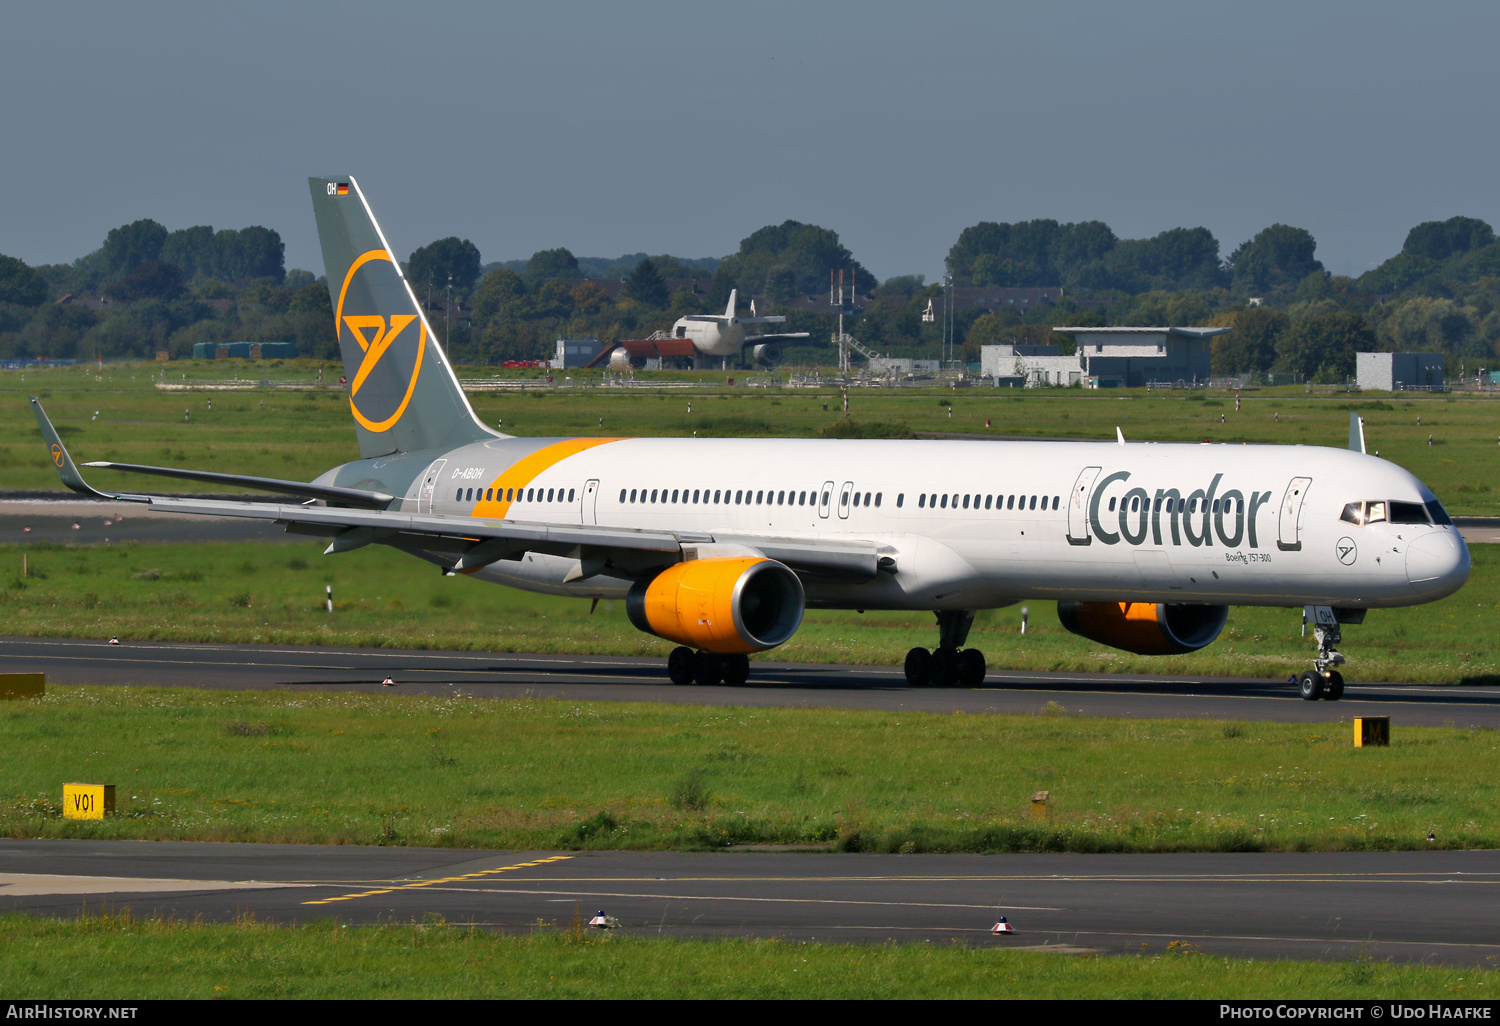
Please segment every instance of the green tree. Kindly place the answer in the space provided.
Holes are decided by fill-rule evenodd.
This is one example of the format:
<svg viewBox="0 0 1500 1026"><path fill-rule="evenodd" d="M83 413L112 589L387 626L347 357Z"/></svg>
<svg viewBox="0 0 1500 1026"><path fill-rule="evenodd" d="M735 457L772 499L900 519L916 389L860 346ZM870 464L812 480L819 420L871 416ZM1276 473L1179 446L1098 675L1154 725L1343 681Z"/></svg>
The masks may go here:
<svg viewBox="0 0 1500 1026"><path fill-rule="evenodd" d="M161 251L161 259L173 264L181 269L185 277L190 279L197 276L216 277L220 275L219 247L212 227L200 225L172 232L167 236Z"/></svg>
<svg viewBox="0 0 1500 1026"><path fill-rule="evenodd" d="M503 320L517 320L525 315L524 307L528 292L526 283L520 274L507 268L500 268L485 274L473 298L473 319L482 329Z"/></svg>
<svg viewBox="0 0 1500 1026"><path fill-rule="evenodd" d="M1462 305L1450 299L1415 296L1401 303L1381 321L1378 334L1385 348L1394 351L1433 351L1457 355L1487 355L1488 346L1476 344L1480 314L1476 308Z"/></svg>
<svg viewBox="0 0 1500 1026"><path fill-rule="evenodd" d="M535 283L554 278L574 278L583 277L576 258L568 249L560 247L536 252L527 261L525 276L528 281Z"/></svg>
<svg viewBox="0 0 1500 1026"><path fill-rule="evenodd" d="M1323 270L1322 264L1314 258L1316 242L1307 230L1277 223L1263 230L1251 239L1237 247L1228 260L1228 268L1234 289L1241 292L1262 293L1295 286L1313 272Z"/></svg>
<svg viewBox="0 0 1500 1026"><path fill-rule="evenodd" d="M1115 247L1117 240L1107 225L1097 221L1062 224L1050 218L1014 223L981 222L962 231L947 257L947 267L957 285L1058 286L1079 267L1100 259Z"/></svg>
<svg viewBox="0 0 1500 1026"><path fill-rule="evenodd" d="M1366 319L1362 315L1346 312L1330 312L1310 315L1293 323L1278 339L1276 370L1292 373L1305 380L1328 382L1342 381L1354 372L1356 352L1375 350L1376 338Z"/></svg>
<svg viewBox="0 0 1500 1026"><path fill-rule="evenodd" d="M171 300L183 293L183 274L174 264L154 260L143 262L115 281L111 287L111 294L117 299L128 302L146 299Z"/></svg>
<svg viewBox="0 0 1500 1026"><path fill-rule="evenodd" d="M1214 374L1227 375L1269 371L1277 357L1277 345L1282 335L1290 326L1290 319L1285 312L1256 305L1240 311L1235 315L1233 330L1212 340L1212 369Z"/></svg>
<svg viewBox="0 0 1500 1026"><path fill-rule="evenodd" d="M143 219L110 230L106 237L101 253L102 272L107 275L127 274L140 264L159 259L168 235L166 228L154 220Z"/></svg>
<svg viewBox="0 0 1500 1026"><path fill-rule="evenodd" d="M46 282L37 272L20 259L7 256L0 255L0 303L10 303L26 307L36 307L46 302L48 293Z"/></svg>
<svg viewBox="0 0 1500 1026"><path fill-rule="evenodd" d="M731 288L739 288L741 300L774 289L780 299L802 294L820 294L827 288L831 271L853 272L855 291L867 292L876 287L877 281L839 241L837 233L819 226L788 220L779 225L765 226L742 240L738 251L720 263L710 294L710 304L722 307Z"/></svg>
<svg viewBox="0 0 1500 1026"><path fill-rule="evenodd" d="M421 289L430 288L439 293L451 282L458 297L467 296L479 278L481 263L480 251L471 241L448 237L433 242L412 252L408 262L407 275L415 288Z"/></svg>
<svg viewBox="0 0 1500 1026"><path fill-rule="evenodd" d="M1496 241L1495 233L1489 224L1480 219L1458 216L1443 221L1424 222L1410 229L1402 248L1402 253L1435 261L1443 261L1456 254L1464 253L1490 245Z"/></svg>
<svg viewBox="0 0 1500 1026"><path fill-rule="evenodd" d="M628 297L651 308L663 308L667 305L669 297L665 280L650 257L640 261L627 279L622 291Z"/></svg>

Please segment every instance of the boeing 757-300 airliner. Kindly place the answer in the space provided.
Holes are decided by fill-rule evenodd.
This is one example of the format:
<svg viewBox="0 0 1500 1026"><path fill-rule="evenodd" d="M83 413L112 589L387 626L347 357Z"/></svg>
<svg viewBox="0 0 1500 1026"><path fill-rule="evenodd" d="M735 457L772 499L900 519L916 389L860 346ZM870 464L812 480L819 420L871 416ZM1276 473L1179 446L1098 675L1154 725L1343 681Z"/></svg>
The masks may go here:
<svg viewBox="0 0 1500 1026"><path fill-rule="evenodd" d="M1031 599L1054 599L1066 628L1102 644L1145 655L1195 651L1216 640L1232 604L1304 608L1318 641L1312 669L1299 678L1304 699L1340 698L1340 630L1375 609L1421 604L1456 592L1469 577L1468 549L1434 494L1406 470L1363 452L1362 432L1352 426L1350 447L1064 442L642 438L522 438L487 429L475 416L357 182L346 177L309 179L361 459L332 468L310 483L111 462L89 466L262 489L299 498L299 504L248 503L100 492L86 484L35 398L32 405L62 479L73 491L140 502L165 511L274 520L291 532L326 537L328 554L387 544L455 573L547 594L622 599L637 628L677 643L666 668L675 683L743 683L751 670L747 654L776 648L795 635L806 608L932 610L937 616L937 649L912 648L904 666L912 686L977 686L987 674L983 653L964 646L976 611Z"/></svg>

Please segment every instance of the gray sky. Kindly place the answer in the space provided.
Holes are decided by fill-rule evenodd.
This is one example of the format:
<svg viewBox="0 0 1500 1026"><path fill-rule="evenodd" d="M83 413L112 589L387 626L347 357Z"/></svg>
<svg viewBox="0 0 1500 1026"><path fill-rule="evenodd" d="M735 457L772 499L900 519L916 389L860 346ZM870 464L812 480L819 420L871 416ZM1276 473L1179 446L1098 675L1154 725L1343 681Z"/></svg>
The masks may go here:
<svg viewBox="0 0 1500 1026"><path fill-rule="evenodd" d="M1462 213L1500 224L1494 185L1498 140L1494 128L1500 5L1475 3L701 3L135 3L7 4L0 47L4 148L0 161L0 252L37 263L71 260L99 246L109 228L144 216L177 227L267 225L287 241L287 264L322 272L305 179L310 173L358 176L399 255L447 234L472 239L489 262L564 244L580 256L642 251L722 257L757 227L791 218L830 227L878 277L920 272L934 280L959 230L980 220L1103 219L1123 238L1205 224L1225 253L1273 221L1309 228L1330 271L1358 274L1396 252L1412 224Z"/></svg>

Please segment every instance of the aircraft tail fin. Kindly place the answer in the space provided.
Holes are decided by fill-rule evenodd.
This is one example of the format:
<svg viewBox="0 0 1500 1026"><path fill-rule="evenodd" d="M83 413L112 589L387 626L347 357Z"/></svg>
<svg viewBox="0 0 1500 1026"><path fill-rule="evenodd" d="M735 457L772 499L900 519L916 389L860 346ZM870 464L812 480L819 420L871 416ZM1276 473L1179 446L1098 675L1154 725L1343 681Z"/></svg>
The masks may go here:
<svg viewBox="0 0 1500 1026"><path fill-rule="evenodd" d="M737 289L731 289L724 317L731 318L735 317L737 302Z"/></svg>
<svg viewBox="0 0 1500 1026"><path fill-rule="evenodd" d="M450 448L474 441L503 436L484 427L475 415L418 302L354 178L310 178L309 182L350 401L362 458L370 458L400 452Z"/></svg>

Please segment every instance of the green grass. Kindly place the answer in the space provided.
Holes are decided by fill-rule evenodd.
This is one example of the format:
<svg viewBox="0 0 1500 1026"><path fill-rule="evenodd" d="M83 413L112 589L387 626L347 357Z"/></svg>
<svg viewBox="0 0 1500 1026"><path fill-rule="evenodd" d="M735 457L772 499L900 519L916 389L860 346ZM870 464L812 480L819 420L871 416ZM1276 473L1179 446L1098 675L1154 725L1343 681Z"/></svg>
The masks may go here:
<svg viewBox="0 0 1500 1026"><path fill-rule="evenodd" d="M1309 394L1302 388L1246 393L1240 412L1227 399L1202 401L1202 393L1125 391L944 389L854 389L851 396L852 425L842 423L837 389L773 390L726 387L724 372L661 374L660 378L703 381L704 390L692 394L571 388L522 394L479 392L470 397L483 421L520 435L709 435L811 437L817 435L900 437L907 431L1071 436L1111 440L1118 425L1129 439L1345 445L1351 409L1364 414L1370 447L1420 476L1455 514L1500 515L1500 408L1489 398L1398 394L1380 398ZM100 382L91 367L0 372L0 462L10 489L60 489L24 395L38 393L76 458L187 466L256 475L310 479L333 465L358 457L347 404L334 386L320 392L259 391L165 393L151 387L164 367L174 380L243 377L312 382L317 363L291 360L279 367L201 362L111 365ZM96 470L93 477L102 488L140 488L141 478ZM174 490L213 490L213 486L171 481ZM460 369L460 376L491 377L492 369ZM335 382L340 371L328 363L324 381ZM577 384L599 377L571 372Z"/></svg>
<svg viewBox="0 0 1500 1026"><path fill-rule="evenodd" d="M707 708L675 705L352 694L106 688L51 688L45 698L0 705L0 749L8 753L0 836L434 845L502 849L711 849L737 843L790 843L884 852L1391 850L1438 846L1459 849L1500 847L1500 732L1396 725L1390 748L1354 749L1348 726L1085 718L1053 706L1035 717L804 709ZM116 784L117 815L94 822L61 819L61 787L67 780ZM1037 789L1052 793L1048 819L1033 820L1028 800Z"/></svg>
<svg viewBox="0 0 1500 1026"><path fill-rule="evenodd" d="M242 543L0 546L0 612L7 634L131 639L666 656L672 645L633 628L620 602L604 601L592 615L587 600L534 595L463 577L446 578L411 556L376 546L325 558L320 542ZM1104 647L1064 631L1049 601L979 613L968 643L986 652L992 668L1284 677L1308 667L1314 643L1301 635L1300 610L1235 606L1221 639L1195 654L1146 658ZM1473 546L1470 584L1454 596L1428 605L1370 613L1364 624L1347 628L1340 648L1349 656L1348 679L1480 683L1500 679L1500 635L1492 629L1500 595L1500 546ZM898 665L911 646L934 644L936 630L930 613L810 610L794 639L764 656L769 660ZM325 613L325 585L334 588L335 614ZM1021 608L1029 609L1029 631L1020 635ZM30 576L22 578L23 554Z"/></svg>
<svg viewBox="0 0 1500 1026"><path fill-rule="evenodd" d="M1490 1001L1495 984L1494 969L1399 965L1367 958L1330 962L1267 961L1204 955L1191 943L1173 942L1160 954L1102 957L1007 951L998 943L973 948L956 945L836 945L765 940L675 940L598 934L541 924L530 936L505 936L437 921L410 925L344 926L332 920L294 928L250 921L217 925L133 918L126 912L62 921L0 915L0 990L9 1001L60 997L72 1000L311 998L367 999L500 998L668 999L785 998L823 999L964 998L1380 1000L1427 999Z"/></svg>

